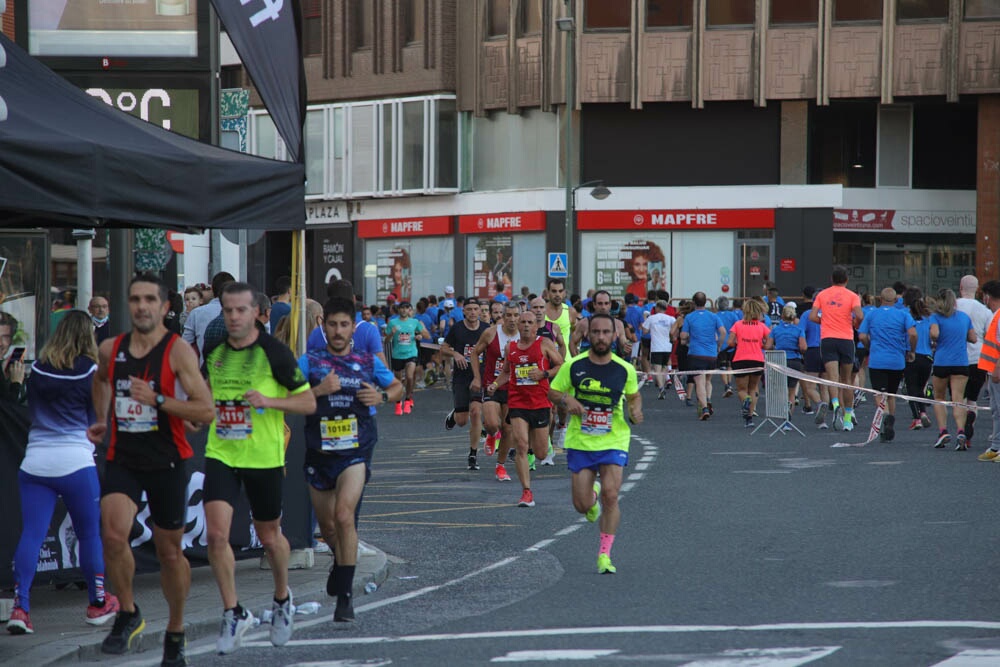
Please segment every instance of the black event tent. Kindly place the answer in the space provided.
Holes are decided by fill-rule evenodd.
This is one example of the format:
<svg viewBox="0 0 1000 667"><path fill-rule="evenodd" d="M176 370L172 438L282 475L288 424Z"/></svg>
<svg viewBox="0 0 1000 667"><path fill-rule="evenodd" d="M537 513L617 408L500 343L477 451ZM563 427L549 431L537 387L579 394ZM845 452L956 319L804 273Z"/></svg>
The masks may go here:
<svg viewBox="0 0 1000 667"><path fill-rule="evenodd" d="M6 66L0 61L0 94L8 110L8 118L0 123L0 228L68 226L146 227L291 230L304 228L304 169L302 164L269 160L211 146L168 131L117 110L70 84L0 34L0 46L6 54Z"/></svg>

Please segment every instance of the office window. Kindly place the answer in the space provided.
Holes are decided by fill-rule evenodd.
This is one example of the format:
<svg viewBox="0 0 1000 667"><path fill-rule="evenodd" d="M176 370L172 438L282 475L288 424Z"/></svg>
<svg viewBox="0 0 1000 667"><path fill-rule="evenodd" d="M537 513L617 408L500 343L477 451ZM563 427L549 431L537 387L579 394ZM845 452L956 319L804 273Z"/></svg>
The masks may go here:
<svg viewBox="0 0 1000 667"><path fill-rule="evenodd" d="M647 0L646 15L646 26L652 28L659 27L692 27L693 5L692 0Z"/></svg>
<svg viewBox="0 0 1000 667"><path fill-rule="evenodd" d="M351 11L351 22L354 50L358 50L372 48L374 35L374 15L373 0L352 0L350 7Z"/></svg>
<svg viewBox="0 0 1000 667"><path fill-rule="evenodd" d="M382 179L379 190L392 190L396 189L394 172L393 168L395 164L393 150L393 146L397 143L394 131L394 116L395 106L391 104L379 105L379 111L382 127L381 131L382 147Z"/></svg>
<svg viewBox="0 0 1000 667"><path fill-rule="evenodd" d="M332 146L333 151L332 163L331 195L336 196L346 193L346 164L345 135L346 129L345 108L341 106L331 108L333 137Z"/></svg>
<svg viewBox="0 0 1000 667"><path fill-rule="evenodd" d="M302 48L304 56L313 56L322 54L321 0L303 0L301 5L302 13Z"/></svg>
<svg viewBox="0 0 1000 667"><path fill-rule="evenodd" d="M834 21L839 22L862 21L881 21L882 15L883 4L882 0L835 0L834 9Z"/></svg>
<svg viewBox="0 0 1000 667"><path fill-rule="evenodd" d="M817 23L818 15L818 0L772 0L770 24L798 24Z"/></svg>
<svg viewBox="0 0 1000 667"><path fill-rule="evenodd" d="M369 194L374 192L376 188L375 177L375 170L378 157L377 149L375 107L371 105L358 105L351 108L350 119L351 126L350 141L350 192L355 193Z"/></svg>
<svg viewBox="0 0 1000 667"><path fill-rule="evenodd" d="M541 0L522 0L520 4L519 27L519 35L533 35L542 33L542 5Z"/></svg>
<svg viewBox="0 0 1000 667"><path fill-rule="evenodd" d="M706 15L706 26L747 25L753 25L755 17L755 0L707 0Z"/></svg>
<svg viewBox="0 0 1000 667"><path fill-rule="evenodd" d="M949 8L949 0L898 0L897 11L897 20L922 19L947 19Z"/></svg>
<svg viewBox="0 0 1000 667"><path fill-rule="evenodd" d="M423 42L425 38L425 0L405 0L403 4L405 40L405 44Z"/></svg>
<svg viewBox="0 0 1000 667"><path fill-rule="evenodd" d="M402 102L402 141L401 146L402 190L419 190L424 188L424 157L425 139L424 100Z"/></svg>
<svg viewBox="0 0 1000 667"><path fill-rule="evenodd" d="M509 12L510 0L489 0L488 5L488 20L487 33L489 37L499 37L508 35L509 25Z"/></svg>
<svg viewBox="0 0 1000 667"><path fill-rule="evenodd" d="M455 99L439 99L436 104L437 111L435 133L437 138L436 153L433 167L434 183L435 188L458 188L458 145L459 123Z"/></svg>
<svg viewBox="0 0 1000 667"><path fill-rule="evenodd" d="M325 174L324 166L326 161L325 111L321 109L310 110L306 113L304 144L305 151L306 185L306 195L321 195L326 191Z"/></svg>
<svg viewBox="0 0 1000 667"><path fill-rule="evenodd" d="M876 159L878 111L875 102L845 102L833 101L830 106L812 107L809 113L809 168L808 183L813 184L838 184L853 188L872 188L876 186Z"/></svg>
<svg viewBox="0 0 1000 667"><path fill-rule="evenodd" d="M965 7L964 14L965 18L1000 18L1000 0L965 0Z"/></svg>
<svg viewBox="0 0 1000 667"><path fill-rule="evenodd" d="M631 24L631 2L619 0L586 0L585 7L585 20L584 25L586 29L628 29Z"/></svg>
<svg viewBox="0 0 1000 667"><path fill-rule="evenodd" d="M878 160L877 187L910 187L911 168L910 163L911 145L912 107L907 105L880 106L878 116Z"/></svg>
<svg viewBox="0 0 1000 667"><path fill-rule="evenodd" d="M273 159L279 159L280 157L277 150L278 138L276 127L268 114L255 114L251 116L251 125L252 137L251 152L255 155L262 157Z"/></svg>

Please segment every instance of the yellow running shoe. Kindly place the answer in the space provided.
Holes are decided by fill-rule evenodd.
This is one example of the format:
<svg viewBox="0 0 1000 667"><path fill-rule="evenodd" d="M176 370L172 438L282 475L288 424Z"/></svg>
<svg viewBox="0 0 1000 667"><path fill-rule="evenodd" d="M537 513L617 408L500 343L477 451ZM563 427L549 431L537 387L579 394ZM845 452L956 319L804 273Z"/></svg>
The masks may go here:
<svg viewBox="0 0 1000 667"><path fill-rule="evenodd" d="M597 559L598 573L601 574L616 574L616 569L612 563L609 555L605 554L599 554Z"/></svg>
<svg viewBox="0 0 1000 667"><path fill-rule="evenodd" d="M1000 456L1000 452L996 451L992 449L988 449L982 453L978 456L978 460L983 461L991 461L997 459L998 456Z"/></svg>
<svg viewBox="0 0 1000 667"><path fill-rule="evenodd" d="M595 500L593 506L589 508L585 515L588 521L593 523L598 519L601 513L601 509L599 500L601 489L601 485L600 481L594 481L593 490L595 494Z"/></svg>

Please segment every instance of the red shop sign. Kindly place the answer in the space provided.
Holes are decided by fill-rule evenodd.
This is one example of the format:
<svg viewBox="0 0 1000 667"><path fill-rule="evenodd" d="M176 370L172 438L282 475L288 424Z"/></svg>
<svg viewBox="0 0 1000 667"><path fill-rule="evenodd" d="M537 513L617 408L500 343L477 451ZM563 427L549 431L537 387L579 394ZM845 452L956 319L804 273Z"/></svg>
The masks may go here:
<svg viewBox="0 0 1000 667"><path fill-rule="evenodd" d="M437 216L435 217L380 220L359 220L357 224L357 233L360 238L387 238L421 236L444 235L452 234L452 216Z"/></svg>
<svg viewBox="0 0 1000 667"><path fill-rule="evenodd" d="M479 234L501 232L545 231L546 227L546 214L542 211L527 212L478 214L459 216L459 233L464 234Z"/></svg>
<svg viewBox="0 0 1000 667"><path fill-rule="evenodd" d="M784 258L780 260L779 268L781 272L792 272L796 271L796 260L793 258Z"/></svg>
<svg viewBox="0 0 1000 667"><path fill-rule="evenodd" d="M695 210L659 210L577 211L577 227L582 230L666 230L731 229L774 229L774 209L697 209Z"/></svg>

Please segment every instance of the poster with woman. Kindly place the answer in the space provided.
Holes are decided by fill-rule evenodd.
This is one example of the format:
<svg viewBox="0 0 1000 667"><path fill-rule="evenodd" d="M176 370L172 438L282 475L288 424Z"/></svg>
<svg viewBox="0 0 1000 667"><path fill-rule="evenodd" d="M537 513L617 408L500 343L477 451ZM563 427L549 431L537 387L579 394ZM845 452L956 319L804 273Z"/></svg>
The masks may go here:
<svg viewBox="0 0 1000 667"><path fill-rule="evenodd" d="M668 268L664 252L657 243L644 239L633 239L624 243L620 241L599 241L597 245L595 275L595 288L607 290L616 299L623 299L626 294L632 294L641 299L645 299L651 290L667 290L667 280Z"/></svg>
<svg viewBox="0 0 1000 667"><path fill-rule="evenodd" d="M512 297L513 271L513 237L509 235L482 236L476 244L473 262L473 282L474 294L477 298L492 300L498 293L496 288L497 284L503 284L503 294Z"/></svg>
<svg viewBox="0 0 1000 667"><path fill-rule="evenodd" d="M401 243L389 249L379 251L377 259L376 290L376 298L380 304L390 300L394 302L412 301L412 269L409 248L409 244Z"/></svg>

